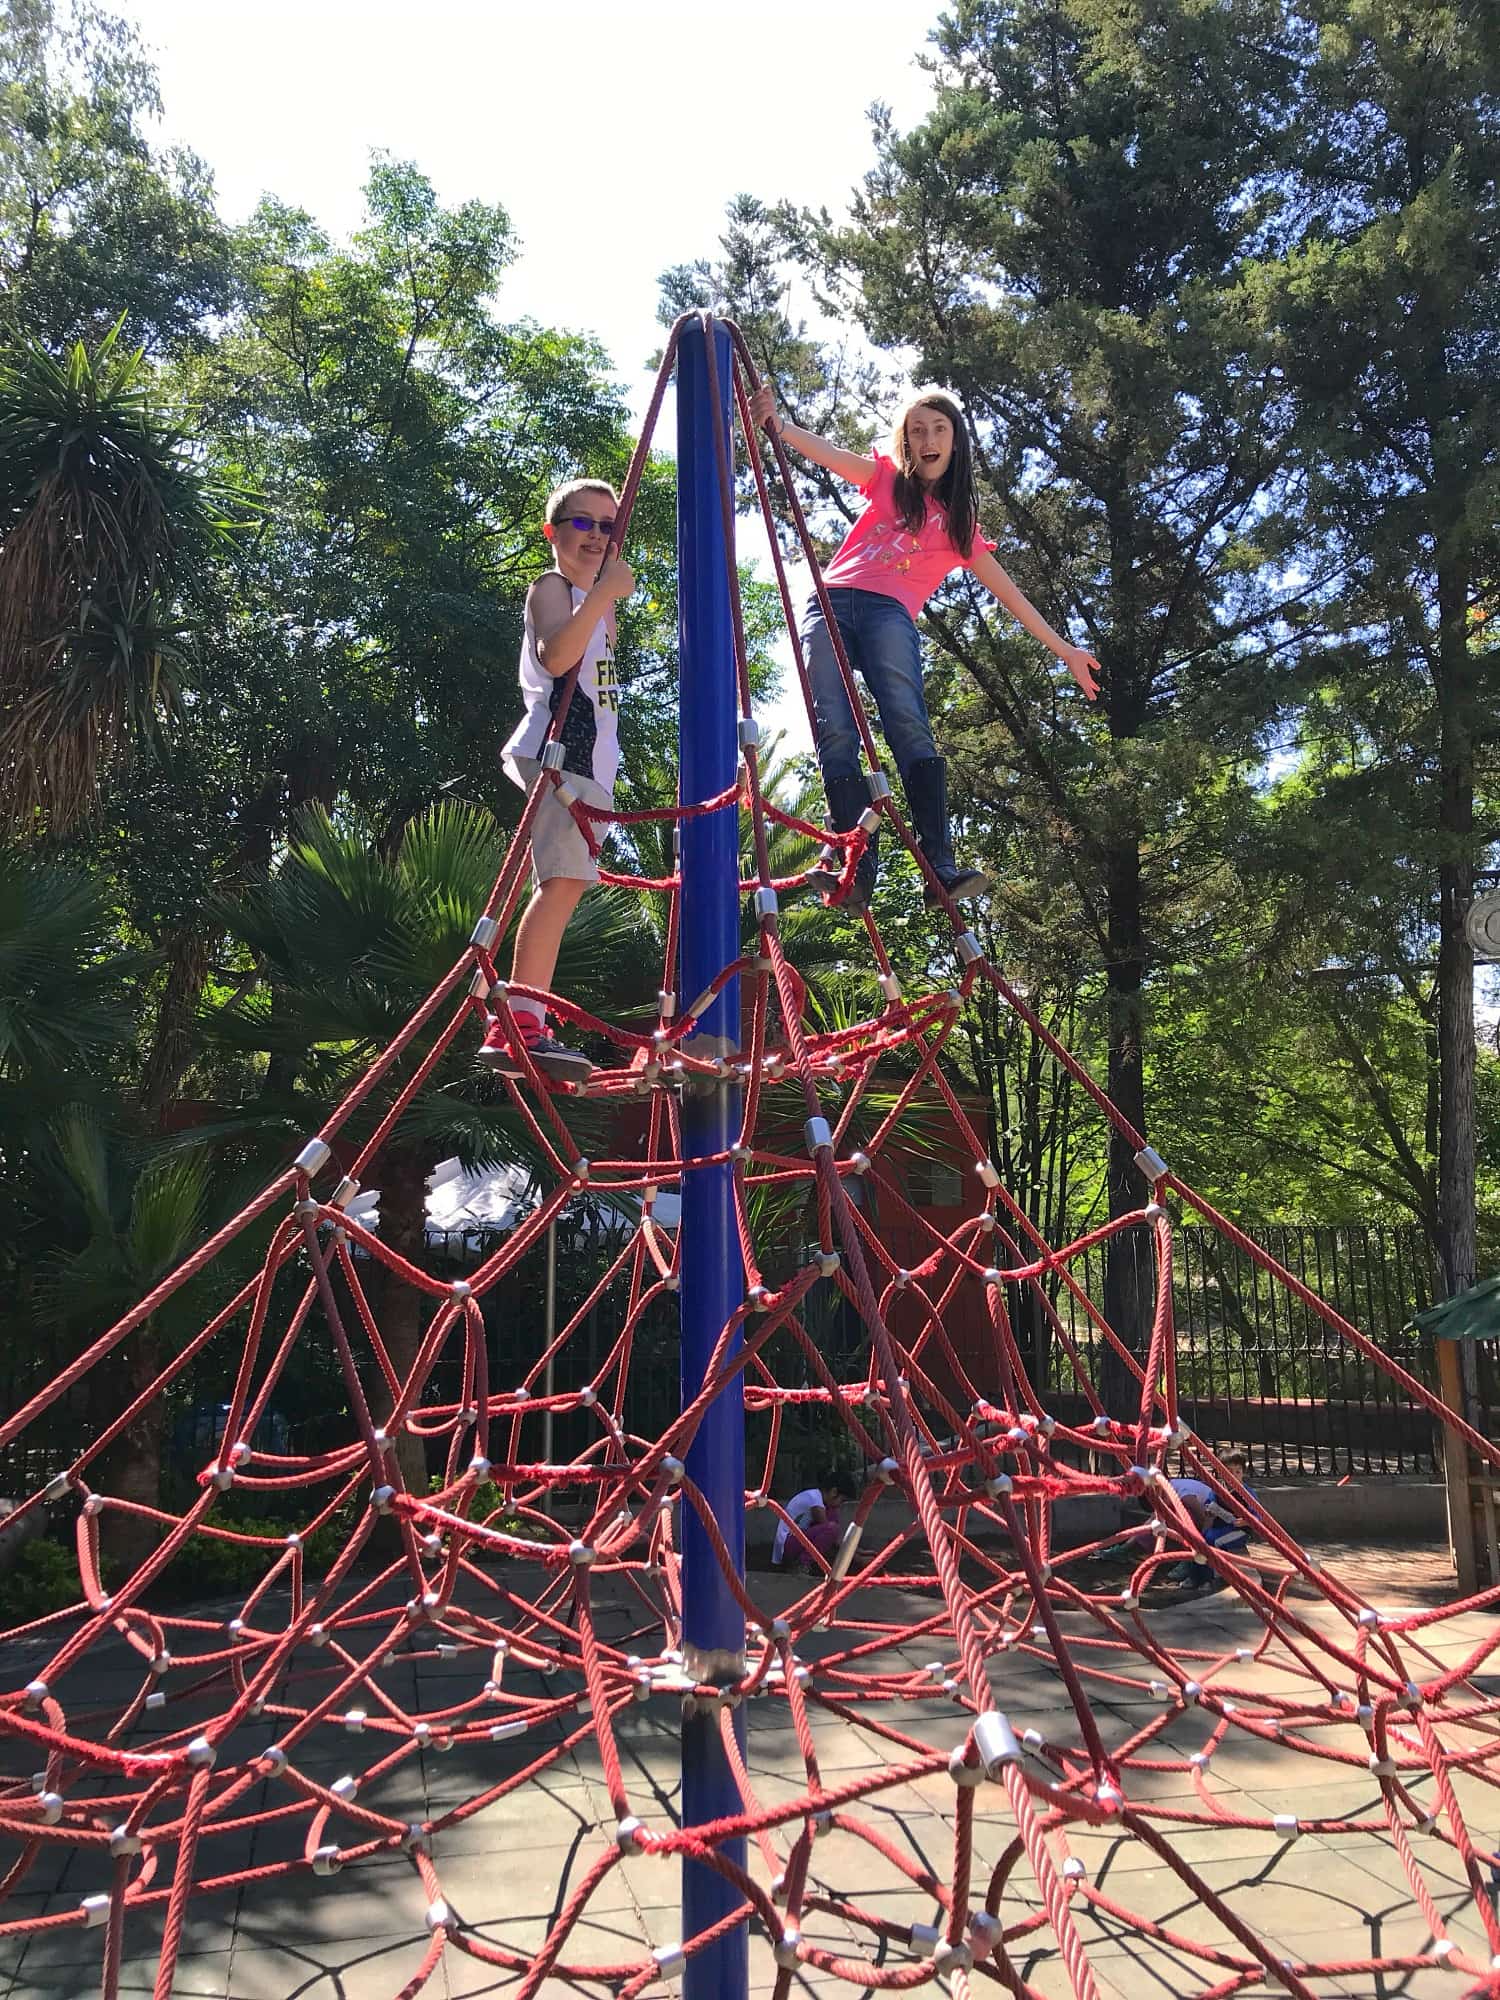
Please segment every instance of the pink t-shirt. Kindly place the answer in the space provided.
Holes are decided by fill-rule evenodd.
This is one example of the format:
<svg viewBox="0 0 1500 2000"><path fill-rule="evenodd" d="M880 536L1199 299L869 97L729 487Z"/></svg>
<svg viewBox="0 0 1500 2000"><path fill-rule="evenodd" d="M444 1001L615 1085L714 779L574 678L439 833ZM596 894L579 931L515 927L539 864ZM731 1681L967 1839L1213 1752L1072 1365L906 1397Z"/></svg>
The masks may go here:
<svg viewBox="0 0 1500 2000"><path fill-rule="evenodd" d="M869 502L823 574L828 587L853 587L896 598L914 618L953 569L972 567L972 556L964 557L949 539L946 512L936 501L929 499L924 524L915 535L903 526L894 507L895 465L889 457L876 452L873 475L860 490ZM976 532L973 548L993 551L996 544Z"/></svg>

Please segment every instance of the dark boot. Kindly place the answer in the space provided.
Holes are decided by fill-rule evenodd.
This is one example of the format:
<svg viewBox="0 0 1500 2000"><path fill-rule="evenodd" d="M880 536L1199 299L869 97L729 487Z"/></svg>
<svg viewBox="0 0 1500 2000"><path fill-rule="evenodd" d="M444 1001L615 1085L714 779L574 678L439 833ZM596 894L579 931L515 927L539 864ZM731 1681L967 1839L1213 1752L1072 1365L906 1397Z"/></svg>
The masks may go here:
<svg viewBox="0 0 1500 2000"><path fill-rule="evenodd" d="M826 779L830 821L834 831L845 832L854 828L871 803L867 782L862 774ZM871 833L867 846L857 865L853 884L842 908L859 915L870 906L878 876L878 834ZM841 850L829 848L824 850L819 863L809 874L809 885L828 898L838 889L841 872Z"/></svg>
<svg viewBox="0 0 1500 2000"><path fill-rule="evenodd" d="M959 867L953 854L947 799L945 759L933 756L914 763L905 774L904 784L911 815L923 853L946 892L955 898L967 898L984 893L991 885L983 870ZM936 901L929 888L925 900Z"/></svg>

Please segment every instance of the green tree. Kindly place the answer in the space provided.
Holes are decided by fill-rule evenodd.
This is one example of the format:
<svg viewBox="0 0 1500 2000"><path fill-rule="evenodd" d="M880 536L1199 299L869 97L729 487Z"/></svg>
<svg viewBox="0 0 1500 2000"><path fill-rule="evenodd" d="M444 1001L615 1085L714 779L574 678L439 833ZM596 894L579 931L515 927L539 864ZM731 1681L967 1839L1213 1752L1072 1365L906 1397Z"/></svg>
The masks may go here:
<svg viewBox="0 0 1500 2000"><path fill-rule="evenodd" d="M47 1131L72 1105L104 1101L134 1032L133 989L144 967L141 957L120 949L117 915L104 884L56 860L0 850L0 1292L7 1302L3 1333L13 1354L23 1349L31 1287L40 1261L58 1242L55 1216L35 1169Z"/></svg>
<svg viewBox="0 0 1500 2000"><path fill-rule="evenodd" d="M1254 274L1248 295L1276 337L1276 362L1300 399L1298 454L1305 540L1344 580L1330 617L1350 641L1326 659L1327 695L1313 707L1308 759L1330 814L1353 813L1373 863L1353 892L1379 951L1422 996L1414 1002L1433 1025L1435 1066L1435 1236L1450 1289L1463 1289L1476 1277L1473 957L1464 932L1477 868L1500 834L1500 713L1476 618L1493 583L1500 529L1500 52L1492 11L1484 6L1410 4L1410 0L1311 1L1297 11L1309 45L1292 156L1305 226L1294 248ZM1402 937L1386 893L1395 867L1409 876L1405 909L1421 912Z"/></svg>
<svg viewBox="0 0 1500 2000"><path fill-rule="evenodd" d="M859 452L868 451L889 403L887 366L860 347L852 331L841 333L827 323L814 332L804 314L795 314L786 258L806 241L795 216L744 193L729 202L716 259L700 258L662 273L657 317L666 326L687 310L720 310L727 300L760 376L775 382L783 405L793 422ZM803 503L817 525L840 536L858 512L858 496L826 469L799 460ZM748 503L755 486L743 462L739 469L741 498ZM790 518L778 485L771 488L782 522Z"/></svg>
<svg viewBox="0 0 1500 2000"><path fill-rule="evenodd" d="M205 1235L218 1204L210 1199L210 1159L205 1149L164 1151L77 1108L64 1116L50 1133L45 1170L56 1197L56 1226L63 1245L44 1260L38 1314L45 1329L76 1348L118 1319L172 1272ZM202 1281L184 1288L91 1372L87 1389L90 1437L104 1428L155 1383L176 1341L188 1336L205 1297ZM169 1400L163 1393L148 1399L107 1456L106 1475L112 1497L143 1508L158 1507ZM160 1539L155 1524L140 1515L112 1515L105 1532L107 1552L130 1563L139 1562Z"/></svg>
<svg viewBox="0 0 1500 2000"><path fill-rule="evenodd" d="M154 150L147 131L161 109L156 75L132 25L87 0L0 0L0 343L36 341L55 353L80 340L96 344L123 314L129 340L157 356L202 341L209 318L225 308L230 290L228 234L216 214L210 175L201 161L184 149Z"/></svg>
<svg viewBox="0 0 1500 2000"><path fill-rule="evenodd" d="M455 792L514 819L522 796L502 778L497 755L512 716L525 589L548 561L539 529L547 489L584 467L618 480L629 458L624 407L595 344L496 315L495 296L516 249L505 211L476 202L447 210L415 167L377 160L368 185L368 225L348 248L333 244L302 211L265 201L236 247L241 306L210 349L181 372L209 437L268 495L266 524L218 592L189 715L170 771L143 773L112 796L112 859L136 924L164 958L142 1092L156 1110L180 1088L198 1054L191 1023L220 956L205 910L266 878L276 847L303 807L316 802L389 855L413 814ZM659 727L675 680L670 478L654 466L644 486L631 552L645 586L621 625L627 757Z"/></svg>
<svg viewBox="0 0 1500 2000"><path fill-rule="evenodd" d="M209 1189L207 1152L187 1154L143 1132L126 1084L132 1067L136 993L147 964L143 954L121 948L122 922L107 882L51 854L0 849L0 1297L6 1385L17 1406L53 1376L64 1362L138 1300L238 1204L234 1174L220 1170ZM204 1301L202 1286L189 1286L91 1372L65 1422L95 1436L155 1377ZM147 1506L158 1500L165 1403L151 1403L110 1453L104 1473L113 1492ZM107 1529L110 1552L139 1557L156 1535L136 1517Z"/></svg>
<svg viewBox="0 0 1500 2000"><path fill-rule="evenodd" d="M1015 818L1050 827L1072 880L1072 903L1104 982L1109 1092L1129 1120L1144 1130L1149 983L1200 920L1200 895L1182 896L1205 826L1223 817L1223 772L1254 761L1284 693L1273 638L1296 608L1277 574L1276 504L1294 410L1281 382L1250 344L1237 276L1269 228L1280 134L1295 77L1274 0L1237 0L1208 9L1179 0L961 0L934 30L932 109L909 135L876 116L877 164L856 194L847 227L810 215L785 224L834 302L880 349L910 352L915 376L951 383L966 401L985 495L984 518L1006 564L1056 626L1085 638L1106 668L1099 719L1059 695L1036 648L996 631L961 585L931 606L926 624L953 669L931 682L945 747L974 743L1009 776L996 803ZM1132 1257L1111 1260L1110 1317L1130 1337L1147 1315ZM1128 1144L1114 1140L1108 1170L1111 1212L1137 1207L1141 1189Z"/></svg>

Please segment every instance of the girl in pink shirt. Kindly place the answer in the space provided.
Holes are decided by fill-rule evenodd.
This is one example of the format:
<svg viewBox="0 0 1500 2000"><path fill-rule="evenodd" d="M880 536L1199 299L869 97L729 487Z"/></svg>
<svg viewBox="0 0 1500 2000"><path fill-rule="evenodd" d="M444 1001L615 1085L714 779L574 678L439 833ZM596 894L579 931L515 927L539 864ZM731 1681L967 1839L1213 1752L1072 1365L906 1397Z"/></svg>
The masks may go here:
<svg viewBox="0 0 1500 2000"><path fill-rule="evenodd" d="M1057 635L993 558L994 543L979 535L971 448L960 405L946 390L921 389L908 401L894 426L891 455L861 456L777 418L770 386L757 391L750 406L757 421L804 455L858 486L868 503L823 574L831 607L851 665L869 687L901 778L922 851L944 890L955 898L980 894L989 884L981 870L961 868L953 858L947 801L945 760L938 755L924 698L920 639L914 619L951 571L966 567L1029 632L1055 653L1090 700L1097 695L1099 664L1091 654ZM817 749L834 829L850 830L871 801L868 783L860 768L860 741L821 604L813 595L801 634L813 697ZM872 837L847 902L854 911L867 908L877 879L876 843ZM837 885L837 872L814 871L826 893Z"/></svg>

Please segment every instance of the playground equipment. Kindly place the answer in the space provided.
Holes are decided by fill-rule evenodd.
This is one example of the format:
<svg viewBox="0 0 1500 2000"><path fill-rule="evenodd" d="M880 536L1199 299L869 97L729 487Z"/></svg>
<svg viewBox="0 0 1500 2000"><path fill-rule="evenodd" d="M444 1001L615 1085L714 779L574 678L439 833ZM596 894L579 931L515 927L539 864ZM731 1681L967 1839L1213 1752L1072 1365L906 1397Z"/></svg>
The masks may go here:
<svg viewBox="0 0 1500 2000"><path fill-rule="evenodd" d="M676 872L662 882L668 942L656 1028L640 1034L554 1002L566 1024L613 1045L590 1096L646 1107L643 1156L590 1160L526 1054L513 1098L547 1164L538 1205L497 1252L456 1282L404 1262L350 1207L443 1051L509 1005L493 952L524 896L525 832L548 784L595 837L609 818L574 799L552 750L468 950L290 1165L214 1238L0 1427L0 1444L24 1435L172 1296L264 1218L270 1236L254 1277L217 1309L147 1391L21 1505L67 1510L77 1545L79 1603L0 1640L0 1941L98 1928L97 1991L113 2000L131 1925L162 1920L156 2000L169 2000L192 1901L274 1878L319 1878L399 1854L420 1886L428 1941L409 1996L464 1959L510 1973L523 2000L562 1980L638 1995L680 1978L691 2000L741 2000L761 1953L777 2000L805 1973L847 1989L1033 1992L1021 1956L1052 1949L1074 1994L1098 1996L1086 1930L1104 1914L1193 1968L1184 1996L1270 1989L1310 2000L1357 1974L1446 1971L1456 1992L1500 1994L1500 1934L1472 1803L1500 1781L1500 1701L1489 1689L1500 1624L1456 1660L1440 1645L1448 1621L1500 1597L1390 1617L1309 1558L1178 1416L1170 1201L1195 1209L1493 1469L1500 1452L1183 1184L1006 982L930 876L953 941L955 985L906 995L868 915L873 1012L852 1027L813 1033L783 943L767 828L787 818L764 795L734 577L733 413L745 422L755 373L734 327L692 314L673 329L616 530L622 539L670 370L678 369L683 708ZM1003 1184L940 1065L946 1039L978 984L988 981L1136 1153L1140 1208L1074 1242L1046 1244ZM1209 1876L1201 1837L1230 1831L1367 1841L1395 1859L1431 1939L1363 1961L1281 1951ZM507 1942L502 1870L490 1908L460 1907L444 1888L445 1841L481 1812L517 1811L549 1767L580 1744L594 1747L611 1808L538 1948ZM771 1420L750 1501L771 1511L783 1415L811 1402L837 1421L861 1467L859 1503L831 1563L793 1531L812 1576L773 1610L744 1575L745 1409ZM517 1383L491 1383L482 1304L574 1198L600 1190L639 1202L639 1222L591 1297ZM224 1437L185 1512L154 1514L107 1491L98 1471L144 1401L218 1357L230 1389ZM305 1526L259 1546L265 1572L227 1616L156 1610L151 1588L193 1537L223 1535L222 1498L233 1491L305 1505ZM294 1343L317 1340L340 1358L355 1435L319 1456L251 1446ZM946 1234L913 1213L885 1164L900 1121L921 1094L936 1095L962 1138L971 1212ZM581 1924L616 1869L681 1865L681 1937L606 1964L576 1948ZM1361 1802L1311 1816L1220 1797L1213 1759L1244 1748L1315 1761L1365 1786ZM1071 1270L1085 1247L1133 1231L1151 1239L1158 1285L1146 1354L1121 1343ZM681 1300L682 1414L658 1437L633 1436L624 1420L636 1336L646 1314L675 1292ZM1096 1886L1074 1848L1103 1829L1149 1852L1217 1922L1211 1943L1134 1909L1130 1874ZM1250 1643L1169 1642L1148 1593L1185 1556L1221 1579ZM817 1843L832 1830L933 1896L937 1922L896 1919L819 1881ZM619 1743L638 1703L683 1711L680 1814L636 1794ZM952 1799L948 1872L934 1877L894 1843L876 1809L935 1785ZM803 1264L770 1282L751 1221L752 1194L792 1190L816 1220ZM1064 1423L1023 1365L1008 1300L1034 1297L1086 1418ZM856 1379L840 1379L801 1318L813 1286L832 1279L870 1335ZM367 1285L377 1263L423 1295L431 1314L413 1367L392 1367ZM745 1753L746 1709L761 1702L785 1715L801 1773L788 1795L762 1801ZM1205 1480L1256 1533L1249 1555L1211 1548L1170 1485L1169 1464ZM413 1761L460 1750L483 1774L454 1804L412 1821L399 1805ZM106 1594L100 1571L100 1521L123 1513L154 1520L160 1544ZM1130 1410L1109 1410L1054 1300L1066 1293L1134 1385ZM829 840L843 885L882 819L913 853L867 729L871 806L865 824ZM37 1909L28 1885L65 1846L97 1862L100 1886L75 1904ZM1459 1863L1487 1955L1448 1934L1422 1847ZM920 1263L898 1268L847 1184L868 1179L928 1244ZM1143 1540L1110 1526L1070 1549L1053 1532L1062 1502L1133 1503ZM944 1315L964 1287L983 1293L991 1336L981 1381L948 1339ZM1012 1727L1006 1690L1043 1661L1064 1720L1045 1730ZM885 1761L823 1774L820 1729L862 1726ZM85 1670L107 1648L136 1663L128 1699L101 1704ZM397 1445L405 1433L444 1455L436 1491L409 1490ZM260 1865L235 1857L235 1836L267 1826L300 1833L296 1850ZM565 1417L590 1424L593 1441L564 1465L538 1455L545 1427ZM586 1370L577 1330L602 1302L618 1316L605 1358ZM830 1910L869 1939L859 1953L820 1943L816 1925ZM412 1657L447 1663L440 1699L413 1699ZM807 539L778 445L769 470L750 447L762 507L774 472ZM891 1097L860 1146L849 1136L878 1074ZM308 1558L313 1530L339 1519L349 1531L326 1567ZM652 1212L668 1184L682 1189L675 1233ZM456 1354L460 1391L437 1398L433 1371ZM582 1520L557 1519L561 1488L586 1494ZM979 1835L1000 1825L1002 1853L977 1867ZM378 1085L394 1096L367 1130L360 1117ZM1122 1735L1103 1704L1144 1703ZM754 871L739 880L740 825L748 822ZM771 1365L783 1350L799 1356L795 1385Z"/></svg>

